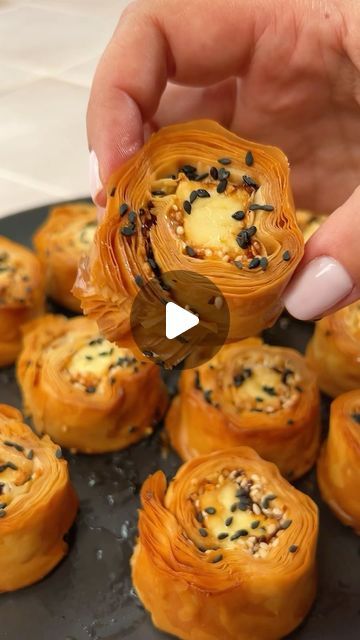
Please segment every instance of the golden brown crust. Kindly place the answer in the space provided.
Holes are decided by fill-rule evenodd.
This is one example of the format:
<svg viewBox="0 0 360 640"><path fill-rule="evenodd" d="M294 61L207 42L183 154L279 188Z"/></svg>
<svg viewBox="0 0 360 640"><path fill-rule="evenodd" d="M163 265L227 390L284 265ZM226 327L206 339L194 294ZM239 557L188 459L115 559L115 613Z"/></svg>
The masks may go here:
<svg viewBox="0 0 360 640"><path fill-rule="evenodd" d="M305 617L314 599L316 587L315 555L318 526L317 507L309 497L299 492L282 478L276 466L263 460L252 450L246 447L239 447L196 458L182 466L167 489L165 475L160 470L145 481L141 492L142 508L139 514L139 538L132 560L132 574L134 585L144 605L150 612L155 626L184 640L277 640L292 631Z"/></svg>
<svg viewBox="0 0 360 640"><path fill-rule="evenodd" d="M322 391L333 397L360 387L360 304L356 302L351 305L323 318L316 323L314 334L307 346L306 356L310 364L317 374L319 385Z"/></svg>
<svg viewBox="0 0 360 640"><path fill-rule="evenodd" d="M78 501L69 478L67 463L62 457L61 449L46 436L40 440L24 422L21 413L16 409L7 405L0 405L0 533L1 543L0 566L0 592L11 591L30 585L40 580L56 566L67 553L68 547L63 538L74 522L78 506Z"/></svg>
<svg viewBox="0 0 360 640"><path fill-rule="evenodd" d="M48 315L26 326L23 349L18 362L18 379L22 390L25 408L30 415L38 433L47 433L62 446L87 453L97 453L121 449L139 440L153 431L153 422L161 418L167 405L167 394L160 377L159 368L152 364L137 361L130 351L117 348L100 336L95 322L83 317L74 318L69 320L62 316Z"/></svg>
<svg viewBox="0 0 360 640"><path fill-rule="evenodd" d="M71 290L75 281L80 258L90 250L96 228L96 207L83 203L72 203L52 208L46 220L36 232L33 238L33 243L37 254L42 264L46 277L46 286L47 294L60 305L75 312L80 312L80 305L77 299L72 295Z"/></svg>
<svg viewBox="0 0 360 640"><path fill-rule="evenodd" d="M153 298L170 300L196 309L200 296L199 286L181 287L181 274L176 290L164 291L161 285L161 274L175 270L184 273L192 271L209 278L220 288L229 308L231 316L228 342L253 335L274 322L282 308L281 295L303 254L303 237L297 225L289 184L288 162L280 150L243 140L211 121L205 120L167 127L152 136L142 149L114 175L109 184L108 204L104 220L97 231L93 250L89 259L83 263L73 292L80 300L85 313L96 319L102 332L112 341L132 345L129 319L132 304L142 284L153 278ZM253 164L249 167L245 160L249 148L253 154ZM231 164L222 165L218 159L225 155L230 155ZM229 171L229 177L219 181L219 171ZM215 164L218 178L213 178L209 171ZM200 320L207 320L204 308ZM179 298L186 293L186 301Z"/></svg>
<svg viewBox="0 0 360 640"><path fill-rule="evenodd" d="M22 337L20 326L44 312L44 285L42 271L40 263L36 256L27 248L0 235L0 366L5 366L13 364L20 350Z"/></svg>
<svg viewBox="0 0 360 640"><path fill-rule="evenodd" d="M307 365L301 354L291 349L264 345L260 339L249 339L235 344L226 346L209 362L196 369L184 370L181 375L179 394L174 400L166 418L166 426L172 445L183 460L225 448L243 445L250 446L266 459L277 464L282 474L293 481L309 470L315 462L320 440L320 398L315 375Z"/></svg>
<svg viewBox="0 0 360 640"><path fill-rule="evenodd" d="M323 446L318 463L318 481L322 496L342 523L352 527L360 536L360 503L359 499L360 491L360 390L355 390L338 396L331 406L329 437Z"/></svg>

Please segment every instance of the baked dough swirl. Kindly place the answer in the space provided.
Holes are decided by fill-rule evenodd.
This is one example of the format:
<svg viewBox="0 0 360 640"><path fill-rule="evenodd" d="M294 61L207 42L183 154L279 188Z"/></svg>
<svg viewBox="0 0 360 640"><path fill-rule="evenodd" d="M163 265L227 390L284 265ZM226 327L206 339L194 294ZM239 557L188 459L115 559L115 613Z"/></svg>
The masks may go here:
<svg viewBox="0 0 360 640"><path fill-rule="evenodd" d="M159 471L145 481L141 494L142 507L139 513L139 536L132 560L132 575L135 588L146 609L150 612L155 626L184 640L273 640L281 638L297 627L306 615L314 599L316 587L315 555L318 527L317 507L308 496L299 492L283 478L275 465L264 461L250 448L238 447L195 458L182 466L168 487L163 473Z"/></svg>
<svg viewBox="0 0 360 640"><path fill-rule="evenodd" d="M32 584L40 580L54 568L68 552L68 546L63 538L74 522L78 507L78 501L69 477L67 462L63 459L60 447L54 444L47 435L40 440L23 421L22 414L16 409L7 405L0 405L0 534L1 544L0 567L0 592L12 591Z"/></svg>
<svg viewBox="0 0 360 640"><path fill-rule="evenodd" d="M79 317L70 320L62 316L49 315L25 326L24 346L18 362L18 379L22 392L26 411L31 417L38 433L47 433L61 446L86 453L97 453L122 449L152 433L154 425L162 416L167 406L167 394L157 366L151 363L139 362L129 350L115 346L99 335L96 323L87 318Z"/></svg>

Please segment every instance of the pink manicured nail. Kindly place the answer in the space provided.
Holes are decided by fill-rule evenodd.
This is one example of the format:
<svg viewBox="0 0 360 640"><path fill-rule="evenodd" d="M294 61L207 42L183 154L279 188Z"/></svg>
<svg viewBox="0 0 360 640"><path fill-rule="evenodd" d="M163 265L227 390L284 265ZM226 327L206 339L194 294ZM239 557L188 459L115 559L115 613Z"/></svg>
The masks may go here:
<svg viewBox="0 0 360 640"><path fill-rule="evenodd" d="M96 197L101 191L103 187L100 179L99 170L99 165L98 160L96 154L94 150L91 150L89 158L89 176L90 194L95 204L96 202Z"/></svg>
<svg viewBox="0 0 360 640"><path fill-rule="evenodd" d="M303 268L294 278L285 293L283 300L286 308L291 315L301 320L308 320L322 316L327 311L347 296L353 288L354 284L350 276L343 266L336 259L326 256L322 256L314 259Z"/></svg>

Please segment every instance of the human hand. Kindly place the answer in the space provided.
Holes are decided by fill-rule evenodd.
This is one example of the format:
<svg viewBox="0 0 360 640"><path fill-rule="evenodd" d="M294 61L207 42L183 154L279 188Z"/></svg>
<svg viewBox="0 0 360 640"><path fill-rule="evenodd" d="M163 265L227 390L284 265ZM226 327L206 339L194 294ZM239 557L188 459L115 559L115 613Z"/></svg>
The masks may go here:
<svg viewBox="0 0 360 640"><path fill-rule="evenodd" d="M243 137L276 145L283 149L290 160L292 183L296 206L332 214L306 245L305 255L284 296L284 302L290 313L301 319L310 319L349 304L360 297L360 260L357 255L360 236L360 188L356 189L359 183L360 155L360 48L357 41L360 24L360 8L355 0L329 0L325 2L308 0L176 0L136 0L125 11L99 64L92 88L88 112L88 133L90 149L92 195L99 206L105 204L104 184L112 172L141 146L148 133L169 123L207 117L217 120Z"/></svg>

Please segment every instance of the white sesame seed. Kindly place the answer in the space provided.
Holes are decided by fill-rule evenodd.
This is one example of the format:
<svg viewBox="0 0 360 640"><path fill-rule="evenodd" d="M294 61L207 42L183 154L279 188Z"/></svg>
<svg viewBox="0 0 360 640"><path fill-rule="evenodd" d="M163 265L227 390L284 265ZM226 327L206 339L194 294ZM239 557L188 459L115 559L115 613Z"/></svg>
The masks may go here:
<svg viewBox="0 0 360 640"><path fill-rule="evenodd" d="M178 226L176 229L177 236L178 235L184 235L184 227L182 226Z"/></svg>
<svg viewBox="0 0 360 640"><path fill-rule="evenodd" d="M206 257L208 257L212 256L213 253L212 250L207 248L204 252Z"/></svg>
<svg viewBox="0 0 360 640"><path fill-rule="evenodd" d="M216 298L215 296L214 304L215 306L218 310L222 308L223 304L223 298L221 296L217 296Z"/></svg>
<svg viewBox="0 0 360 640"><path fill-rule="evenodd" d="M254 514L259 515L260 515L261 511L260 507L256 504L253 504L252 509Z"/></svg>
<svg viewBox="0 0 360 640"><path fill-rule="evenodd" d="M267 528L267 532L270 536L271 535L274 533L275 533L276 529L276 525L274 524L270 524Z"/></svg>

